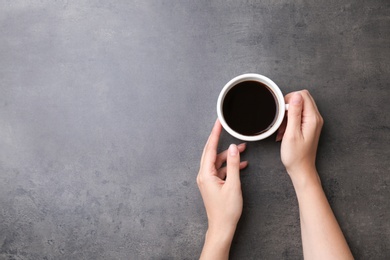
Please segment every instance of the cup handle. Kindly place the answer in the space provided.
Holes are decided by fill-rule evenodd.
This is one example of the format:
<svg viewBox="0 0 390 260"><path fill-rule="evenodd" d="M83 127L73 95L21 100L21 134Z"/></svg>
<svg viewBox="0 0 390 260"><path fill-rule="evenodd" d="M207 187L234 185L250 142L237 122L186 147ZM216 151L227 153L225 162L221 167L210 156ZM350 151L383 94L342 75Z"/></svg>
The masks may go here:
<svg viewBox="0 0 390 260"><path fill-rule="evenodd" d="M289 104L285 104L285 110L287 111L289 107Z"/></svg>

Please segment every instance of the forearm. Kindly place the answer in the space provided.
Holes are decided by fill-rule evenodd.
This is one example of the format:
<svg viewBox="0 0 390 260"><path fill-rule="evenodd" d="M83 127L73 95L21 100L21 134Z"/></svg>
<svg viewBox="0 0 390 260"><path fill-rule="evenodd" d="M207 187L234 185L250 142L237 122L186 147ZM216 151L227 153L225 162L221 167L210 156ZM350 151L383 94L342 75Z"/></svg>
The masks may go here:
<svg viewBox="0 0 390 260"><path fill-rule="evenodd" d="M229 255L230 248L234 234L235 230L211 230L209 229L206 234L204 246L201 254L200 259L205 260L211 259L215 260L224 259L228 259Z"/></svg>
<svg viewBox="0 0 390 260"><path fill-rule="evenodd" d="M317 173L315 169L310 169L306 174L296 175L294 176L305 176L300 179L292 179L297 196L299 205L303 248L304 256L307 259L353 259L352 255L341 230L324 193Z"/></svg>

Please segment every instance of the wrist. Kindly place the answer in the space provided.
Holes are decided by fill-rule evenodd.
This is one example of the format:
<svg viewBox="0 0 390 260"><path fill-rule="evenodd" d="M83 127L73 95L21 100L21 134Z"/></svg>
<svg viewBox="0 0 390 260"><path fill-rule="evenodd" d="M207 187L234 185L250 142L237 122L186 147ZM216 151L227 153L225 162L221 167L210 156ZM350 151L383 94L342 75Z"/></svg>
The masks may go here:
<svg viewBox="0 0 390 260"><path fill-rule="evenodd" d="M236 227L235 226L229 227L213 226L209 226L209 227L206 233L206 242L212 243L214 245L218 247L226 247L230 248L230 246L231 242L232 242Z"/></svg>
<svg viewBox="0 0 390 260"><path fill-rule="evenodd" d="M288 170L287 170L290 177L292 181L294 187L296 191L310 187L320 186L321 188L321 181L318 175L318 173L314 165L309 167L303 167L298 169Z"/></svg>
<svg viewBox="0 0 390 260"><path fill-rule="evenodd" d="M231 244L233 239L234 231L229 230L225 230L211 229L210 226L206 233L205 242L200 259L228 259Z"/></svg>

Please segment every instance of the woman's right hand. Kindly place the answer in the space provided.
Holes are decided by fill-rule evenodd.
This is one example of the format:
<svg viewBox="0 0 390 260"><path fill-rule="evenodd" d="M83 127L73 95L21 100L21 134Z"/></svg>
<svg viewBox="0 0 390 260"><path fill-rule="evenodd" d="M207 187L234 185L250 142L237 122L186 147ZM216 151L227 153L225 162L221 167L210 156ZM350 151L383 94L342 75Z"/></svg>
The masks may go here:
<svg viewBox="0 0 390 260"><path fill-rule="evenodd" d="M295 179L301 179L301 175L310 172L316 172L315 164L317 148L320 135L323 124L323 119L320 114L314 101L310 94L307 90L303 90L296 92L290 93L285 96L286 103L289 104L289 108L287 112L287 124L283 124L279 130L277 137L278 141L282 140L281 149L281 159L288 173L294 182Z"/></svg>
<svg viewBox="0 0 390 260"><path fill-rule="evenodd" d="M287 117L287 125L283 125L279 130L277 140L282 140L281 151L281 158L292 181L296 192L299 206L303 252L305 259L354 259L352 254L324 193L316 168L315 163L317 148L320 135L323 124L323 120L319 112L313 99L307 90L287 94L285 99L289 106Z"/></svg>

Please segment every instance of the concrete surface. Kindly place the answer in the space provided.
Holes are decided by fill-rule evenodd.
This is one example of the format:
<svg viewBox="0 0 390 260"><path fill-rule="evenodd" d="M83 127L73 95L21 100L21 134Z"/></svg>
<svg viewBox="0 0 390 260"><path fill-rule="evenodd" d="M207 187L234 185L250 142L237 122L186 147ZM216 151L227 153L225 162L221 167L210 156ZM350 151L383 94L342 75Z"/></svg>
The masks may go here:
<svg viewBox="0 0 390 260"><path fill-rule="evenodd" d="M190 1L94 1L4 0L0 5L0 259L196 259L200 253L207 224L202 201L195 182L201 153L216 116L216 100L223 85L234 76L248 72L257 72L272 78L285 93L304 88L309 89L317 101L325 122L318 155L318 166L324 188L356 259L385 259L390 257L390 146L390 47L390 2L386 0L326 1ZM302 254L297 202L291 183L280 161L279 144L270 139L250 144L244 157L250 161L250 166L243 174L244 211L231 250L231 259L302 259ZM221 142L221 150L227 148L230 142L239 142L224 132Z"/></svg>

